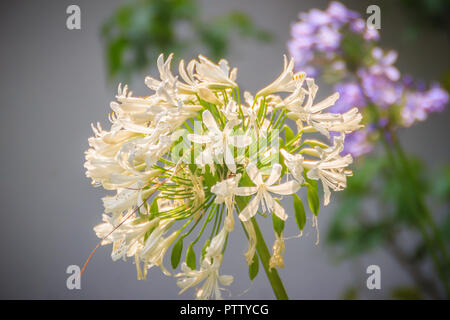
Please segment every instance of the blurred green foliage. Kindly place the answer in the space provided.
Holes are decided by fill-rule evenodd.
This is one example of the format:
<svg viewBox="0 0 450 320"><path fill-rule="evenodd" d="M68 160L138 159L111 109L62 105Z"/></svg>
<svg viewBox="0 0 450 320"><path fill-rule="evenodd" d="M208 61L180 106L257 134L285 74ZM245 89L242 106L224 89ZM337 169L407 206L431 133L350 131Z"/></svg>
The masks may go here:
<svg viewBox="0 0 450 320"><path fill-rule="evenodd" d="M136 0L128 4L122 6L104 23L101 33L104 42L108 74L110 80L118 78L128 80L132 74L141 71L155 62L160 53L168 54L172 52L180 54L185 50L191 48L205 48L207 56L216 59L224 56L229 49L232 35L236 35L255 39L259 41L269 41L271 37L270 33L255 26L250 17L242 12L232 11L216 17L209 17L206 21L202 19L202 10L195 0Z"/></svg>
<svg viewBox="0 0 450 320"><path fill-rule="evenodd" d="M443 276L448 280L450 269L446 256L450 242L450 166L446 166L434 174L430 173L419 159L411 155L403 159L407 161L408 170L403 171L396 168L392 158L387 155L378 155L359 159L355 176L349 179L347 188L341 193L339 203L329 227L326 240L339 260L356 257L383 246L410 274L417 288L397 288L392 290L392 297L398 299L421 299L425 295L434 298L440 298L444 296L441 290L442 283L436 282L435 277L423 272L422 266L432 259L437 258L441 263ZM402 245L401 236L404 232L420 234L416 243L410 243L407 249ZM440 221L435 225L430 224L432 220L418 199L425 199L434 209L433 219ZM436 249L442 246L443 254Z"/></svg>
<svg viewBox="0 0 450 320"><path fill-rule="evenodd" d="M413 37L417 38L421 28L426 27L430 27L436 30L441 30L448 35L450 30L450 0L401 0L401 3L405 9L406 13L410 15L410 22L408 26Z"/></svg>

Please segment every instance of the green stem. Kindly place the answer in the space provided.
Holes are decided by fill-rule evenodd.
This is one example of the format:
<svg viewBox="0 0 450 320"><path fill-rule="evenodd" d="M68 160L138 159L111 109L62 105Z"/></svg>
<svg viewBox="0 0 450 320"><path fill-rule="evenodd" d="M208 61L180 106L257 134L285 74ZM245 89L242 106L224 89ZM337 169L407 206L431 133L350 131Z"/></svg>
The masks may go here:
<svg viewBox="0 0 450 320"><path fill-rule="evenodd" d="M251 221L254 227L256 235L257 240L256 249L258 253L260 259L262 263L268 279L272 287L273 291L275 295L278 300L288 300L289 298L284 287L281 279L276 269L274 268L271 269L269 265L270 253L263 236L261 232L257 222L254 216Z"/></svg>

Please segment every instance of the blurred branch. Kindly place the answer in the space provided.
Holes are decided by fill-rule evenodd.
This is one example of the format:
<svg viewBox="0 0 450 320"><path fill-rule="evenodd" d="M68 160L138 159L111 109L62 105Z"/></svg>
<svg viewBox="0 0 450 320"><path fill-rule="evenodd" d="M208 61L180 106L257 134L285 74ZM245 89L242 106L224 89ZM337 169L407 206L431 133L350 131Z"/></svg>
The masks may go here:
<svg viewBox="0 0 450 320"><path fill-rule="evenodd" d="M168 54L172 52L179 54L190 48L205 48L208 55L215 59L223 57L229 50L232 35L237 35L241 37L252 38L258 41L266 42L271 40L270 33L256 26L248 15L237 11L234 11L203 21L201 9L194 0L136 0L131 3L118 8L114 14L106 20L102 28L101 34L104 44L108 76L111 81L117 78L128 81L132 74L142 71L155 61L160 53Z"/></svg>

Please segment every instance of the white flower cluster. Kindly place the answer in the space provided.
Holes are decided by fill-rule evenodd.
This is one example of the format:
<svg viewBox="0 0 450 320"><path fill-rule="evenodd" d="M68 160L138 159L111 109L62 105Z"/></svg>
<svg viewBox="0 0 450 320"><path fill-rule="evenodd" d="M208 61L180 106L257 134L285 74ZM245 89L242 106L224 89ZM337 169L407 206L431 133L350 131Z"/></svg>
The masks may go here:
<svg viewBox="0 0 450 320"><path fill-rule="evenodd" d="M112 124L110 130L104 130L99 124L93 126L94 136L88 140L90 147L86 152L86 174L96 186L115 191L115 195L103 197L104 210L103 223L93 228L103 244L112 244L112 260L134 257L139 279L145 279L149 268L157 265L167 275L171 274L163 264L163 258L172 244L171 262L173 269L179 265L183 249L183 243L190 234L194 239L189 246L179 274L175 274L182 292L203 282L196 294L198 299L221 298L219 284L229 285L234 278L218 275L229 234L234 228L234 214L238 213L249 239L248 249L245 255L248 264L252 265L258 242L252 218L259 212L263 215L273 213L281 222L287 219L286 212L274 195L285 196L295 194L303 185L316 192L314 180L320 180L323 186L325 206L330 201L330 190L339 191L346 187L346 177L352 173L345 168L352 162L351 156L341 156L345 134L360 128L361 116L355 108L342 115L324 112L339 98L337 93L317 103L313 103L318 87L303 73L293 74L294 63L286 58L283 72L276 80L253 96L245 91L242 102L236 79L237 69L230 69L227 60L221 60L217 65L202 56L186 64L179 62L179 76L174 76L170 69L172 54L165 61L162 54L157 63L161 79L146 77L145 84L156 93L147 97L135 97L127 86L119 87L115 102L111 103L112 113L109 118ZM277 232L270 268L283 266L284 240ZM212 225L211 234L203 247L198 271L194 247L206 229ZM327 138L334 132L334 142L332 147L317 139L303 139L303 134L317 132ZM284 124L288 117L298 125L296 134ZM196 235L193 231L201 221L203 225ZM284 139L279 139L279 132L284 132Z"/></svg>

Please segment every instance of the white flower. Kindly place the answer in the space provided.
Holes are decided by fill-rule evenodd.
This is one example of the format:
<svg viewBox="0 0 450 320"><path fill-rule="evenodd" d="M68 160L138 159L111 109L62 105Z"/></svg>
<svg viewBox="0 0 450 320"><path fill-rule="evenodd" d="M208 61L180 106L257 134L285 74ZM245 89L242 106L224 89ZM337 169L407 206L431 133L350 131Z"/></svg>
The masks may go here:
<svg viewBox="0 0 450 320"><path fill-rule="evenodd" d="M304 180L302 173L303 173L303 166L302 166L304 159L302 155L300 154L295 154L295 155L288 153L285 149L281 149L280 151L283 156L285 160L285 164L287 168L298 182L299 184L303 184Z"/></svg>
<svg viewBox="0 0 450 320"><path fill-rule="evenodd" d="M224 227L211 241L209 245L206 249L205 258L216 258L220 257L228 234L230 232L228 232L226 227Z"/></svg>
<svg viewBox="0 0 450 320"><path fill-rule="evenodd" d="M256 97L262 96L266 96L276 92L293 92L297 88L301 86L306 76L306 73L300 72L295 74L293 73L294 65L294 60L292 57L289 62L286 56L284 56L284 70L276 80L272 83L261 90L256 94Z"/></svg>
<svg viewBox="0 0 450 320"><path fill-rule="evenodd" d="M224 59L220 60L218 66L203 56L199 54L199 61L196 65L196 78L200 81L202 85L210 89L219 89L234 88L238 86L235 81L237 74L237 69L235 68L230 71L228 61Z"/></svg>
<svg viewBox="0 0 450 320"><path fill-rule="evenodd" d="M284 262L283 255L285 250L285 246L283 236L283 234L279 235L275 232L276 239L273 245L272 251L272 255L269 261L269 265L270 269L277 267L280 268L284 268Z"/></svg>
<svg viewBox="0 0 450 320"><path fill-rule="evenodd" d="M225 220L225 229L229 232L233 231L234 226L233 209L234 193L237 186L241 177L241 174L237 174L236 176L226 179L217 183L211 187L211 192L216 194L215 203L220 204L225 202L227 209L227 216Z"/></svg>
<svg viewBox="0 0 450 320"><path fill-rule="evenodd" d="M133 217L127 219L120 216L115 219L104 214L103 219L104 222L94 227L94 230L99 238L104 239L102 245L113 243L113 250L111 255L113 260L117 260L121 258L125 259L127 257L133 256L136 252L137 247L142 246L145 233L155 226L159 223L159 219L154 219L150 221L141 221L139 218ZM118 223L122 223L120 227Z"/></svg>
<svg viewBox="0 0 450 320"><path fill-rule="evenodd" d="M143 260L145 265L144 277L145 279L146 270L154 266L160 267L162 271L165 275L171 275L169 271L164 267L163 263L163 259L167 250L172 244L176 239L179 234L179 231L175 231L166 238L162 238L155 242L154 242L153 246L148 249L147 242L146 243L139 255L139 258Z"/></svg>
<svg viewBox="0 0 450 320"><path fill-rule="evenodd" d="M277 185L273 185L280 177L282 169L282 165L276 164L274 165L268 178L264 183L262 175L254 163L250 163L247 167L247 172L251 180L257 186L247 187L237 187L235 190L235 194L241 196L249 196L255 194L257 194L241 212L239 216L242 221L247 221L255 215L258 210L259 204L261 204L263 212L269 211L270 212L274 212L280 219L285 220L287 219L287 215L279 203L273 199L269 192L281 195L289 195L297 192L301 185L297 181L293 180Z"/></svg>
<svg viewBox="0 0 450 320"><path fill-rule="evenodd" d="M307 94L307 100L303 105L305 92L301 92L297 93L302 97L297 99L290 97L291 101L284 104L289 111L287 115L291 119L296 120L300 130L303 126L303 121L309 125L310 125L325 136L329 137L329 131L335 131L348 133L363 127L360 124L362 117L357 108L353 108L345 113L343 114L327 113L323 113L324 110L332 106L339 98L339 93L335 93L319 102L313 105L313 101L317 92L318 87L311 78L307 78L306 81L308 87Z"/></svg>
<svg viewBox="0 0 450 320"><path fill-rule="evenodd" d="M222 111L227 119L228 121L232 121L237 120L239 116L238 111L238 107L237 103L233 100L230 100L223 111Z"/></svg>
<svg viewBox="0 0 450 320"><path fill-rule="evenodd" d="M204 281L204 283L201 288L197 290L195 297L200 300L206 300L215 296L215 299L223 299L220 290L219 283L228 286L233 282L233 277L228 275L219 276L219 270L222 260L222 256L218 256L212 260L209 258L205 258L202 263L200 270L191 270L184 262L181 267L182 271L183 272L176 275L176 277L183 277L177 281L177 285L181 288L180 294Z"/></svg>
<svg viewBox="0 0 450 320"><path fill-rule="evenodd" d="M247 264L250 265L252 264L254 255L255 255L257 241L256 232L253 225L251 221L243 221L242 223L245 229L249 239L247 252L244 255L246 259Z"/></svg>
<svg viewBox="0 0 450 320"><path fill-rule="evenodd" d="M353 160L350 154L343 156L345 157L340 156L344 146L344 139L345 135L342 134L340 137L335 137L333 146L326 149L322 149L316 146L316 149L320 156L320 161L314 161L306 160L302 163L305 168L310 169L307 173L308 178L316 180L321 180L324 191L324 205L328 205L330 200L330 194L331 196L330 188L335 191L343 190L346 186L346 177L352 174L350 170L344 170L347 166L351 164Z"/></svg>
<svg viewBox="0 0 450 320"><path fill-rule="evenodd" d="M234 174L236 171L236 166L233 154L229 147L230 144L239 148L243 148L251 143L250 137L237 135L233 136L230 136L234 127L240 123L240 120L232 120L227 122L223 131L220 130L213 116L209 110L205 110L202 115L204 124L208 129L207 135L191 134L188 135L188 139L195 143L202 144L206 144L206 148L200 154L196 159L196 164L197 164L203 167L207 164L212 165L214 162L213 156L220 160L224 159L227 166Z"/></svg>

